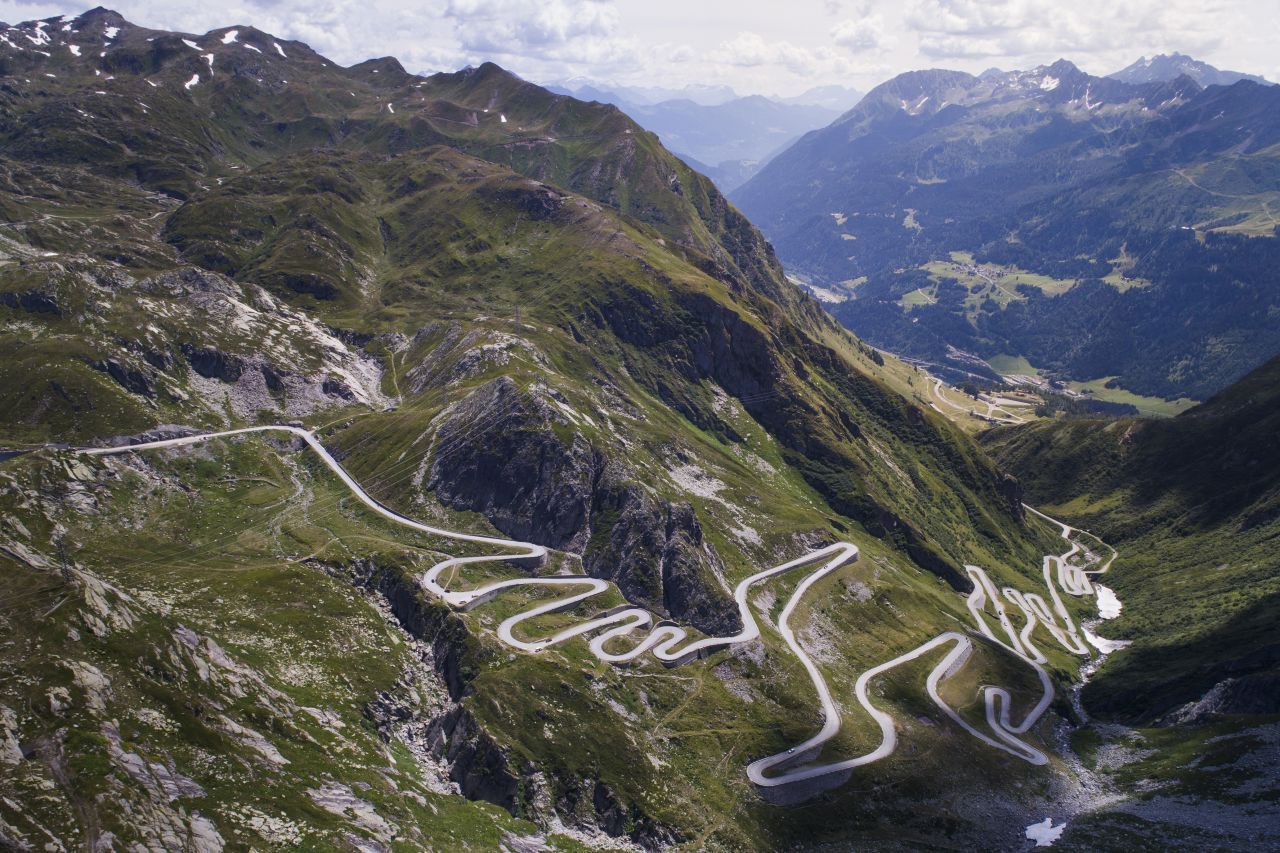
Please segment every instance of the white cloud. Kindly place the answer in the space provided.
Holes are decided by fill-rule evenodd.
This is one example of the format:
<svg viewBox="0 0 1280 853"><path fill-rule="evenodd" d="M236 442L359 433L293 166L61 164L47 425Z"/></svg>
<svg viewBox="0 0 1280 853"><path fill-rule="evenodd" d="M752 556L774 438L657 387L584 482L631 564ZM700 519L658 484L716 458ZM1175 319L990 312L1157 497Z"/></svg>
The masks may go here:
<svg viewBox="0 0 1280 853"><path fill-rule="evenodd" d="M883 17L878 14L869 14L862 16L841 20L832 28L831 35L835 44L855 52L882 50L893 46L896 40L887 35Z"/></svg>
<svg viewBox="0 0 1280 853"><path fill-rule="evenodd" d="M921 56L942 59L1003 58L1015 64L1064 56L1084 61L1095 57L1111 64L1138 54L1177 50L1199 55L1220 45L1224 11L1220 3L1179 0L1127 0L1123 4L1107 0L1074 0L1068 4L1058 0L915 0L905 19L906 26L918 35Z"/></svg>
<svg viewBox="0 0 1280 853"><path fill-rule="evenodd" d="M616 72L637 67L641 62L638 45L621 32L618 8L611 0L447 0L442 16L451 23L460 53L470 63L490 59L528 73L553 75L556 69L579 71Z"/></svg>
<svg viewBox="0 0 1280 853"><path fill-rule="evenodd" d="M867 88L891 74L915 68L945 66L978 72L988 65L1023 69L1064 56L1094 73L1108 73L1143 55L1179 50L1223 67L1278 77L1274 47L1278 40L1275 0L823 0L587 0L227 0L112 0L111 6L139 25L199 33L226 26L252 25L282 38L301 40L343 65L382 55L396 55L409 70L449 70L491 59L535 81L549 82L578 77L637 86L731 85L743 92L796 92L816 84L836 83ZM67 0L0 0L0 20L15 21L80 12L90 3Z"/></svg>
<svg viewBox="0 0 1280 853"><path fill-rule="evenodd" d="M714 61L742 67L775 66L783 67L796 74L808 75L813 73L819 63L818 57L811 51L784 40L769 40L755 32L740 32L733 38L722 43L711 55Z"/></svg>

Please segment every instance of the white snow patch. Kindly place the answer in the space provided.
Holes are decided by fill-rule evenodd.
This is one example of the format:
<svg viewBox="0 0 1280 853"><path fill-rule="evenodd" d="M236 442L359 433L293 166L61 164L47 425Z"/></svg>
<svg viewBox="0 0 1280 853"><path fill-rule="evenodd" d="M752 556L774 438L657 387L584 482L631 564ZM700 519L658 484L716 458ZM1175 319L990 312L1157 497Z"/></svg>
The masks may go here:
<svg viewBox="0 0 1280 853"><path fill-rule="evenodd" d="M1099 616L1103 619L1114 619L1121 615L1122 603L1111 588L1098 584L1093 584L1096 591Z"/></svg>
<svg viewBox="0 0 1280 853"><path fill-rule="evenodd" d="M23 35L33 44L38 46L43 44L47 44L51 42L51 37L42 28L45 22L37 22L34 36L23 31Z"/></svg>
<svg viewBox="0 0 1280 853"><path fill-rule="evenodd" d="M1040 88L1045 91L1051 91L1057 88L1060 84L1060 79L1050 76L1045 76L1040 84Z"/></svg>
<svg viewBox="0 0 1280 853"><path fill-rule="evenodd" d="M503 123L507 123L507 119L504 114L500 114L500 122Z"/></svg>
<svg viewBox="0 0 1280 853"><path fill-rule="evenodd" d="M394 109L391 103L388 103L387 106L388 112L394 114Z"/></svg>
<svg viewBox="0 0 1280 853"><path fill-rule="evenodd" d="M81 50L80 46L72 44L67 45L69 50L73 55L78 57L81 56Z"/></svg>
<svg viewBox="0 0 1280 853"><path fill-rule="evenodd" d="M236 42L239 30L233 29L225 33L222 39L222 44L231 44Z"/></svg>
<svg viewBox="0 0 1280 853"><path fill-rule="evenodd" d="M147 81L146 79L147 84L151 86L153 88L158 88L158 85L154 82L148 79Z"/></svg>
<svg viewBox="0 0 1280 853"><path fill-rule="evenodd" d="M214 60L214 53L202 54L210 69L211 74L213 70Z"/></svg>
<svg viewBox="0 0 1280 853"><path fill-rule="evenodd" d="M184 88L189 90L196 85L200 83L200 79L198 74L193 74L191 78L184 84Z"/></svg>
<svg viewBox="0 0 1280 853"><path fill-rule="evenodd" d="M1105 655L1124 648L1131 645L1131 641L1106 639L1095 634L1087 627L1082 626L1084 635L1089 644Z"/></svg>
<svg viewBox="0 0 1280 853"><path fill-rule="evenodd" d="M182 39L182 42L187 46L192 49L199 50L199 45L193 41L188 39Z"/></svg>
<svg viewBox="0 0 1280 853"><path fill-rule="evenodd" d="M120 27L111 26L104 28L104 37L109 40L114 40L117 36L120 30Z"/></svg>
<svg viewBox="0 0 1280 853"><path fill-rule="evenodd" d="M262 51L258 48L250 44L244 43L243 47L254 52L261 53Z"/></svg>
<svg viewBox="0 0 1280 853"><path fill-rule="evenodd" d="M281 46L278 42L273 43L274 48L279 55L283 58L288 58Z"/></svg>
<svg viewBox="0 0 1280 853"><path fill-rule="evenodd" d="M1025 837L1036 842L1035 847L1050 847L1061 836L1066 827L1066 822L1055 826L1051 818L1046 817L1043 822L1030 825L1026 828Z"/></svg>

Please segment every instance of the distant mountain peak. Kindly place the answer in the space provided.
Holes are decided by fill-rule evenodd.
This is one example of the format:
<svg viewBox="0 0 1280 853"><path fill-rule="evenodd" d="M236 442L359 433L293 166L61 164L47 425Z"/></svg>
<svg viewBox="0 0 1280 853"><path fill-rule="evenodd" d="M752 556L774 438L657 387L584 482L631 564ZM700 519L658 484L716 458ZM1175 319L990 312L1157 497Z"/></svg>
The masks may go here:
<svg viewBox="0 0 1280 853"><path fill-rule="evenodd" d="M112 25L130 24L121 14L114 10L100 6L96 6L75 17L74 20L84 24L97 22L101 22Z"/></svg>
<svg viewBox="0 0 1280 853"><path fill-rule="evenodd" d="M1175 52L1168 54L1159 54L1149 58L1144 56L1120 71L1109 74L1110 78L1129 83L1170 82L1181 76L1189 77L1201 86L1220 85L1231 85L1241 80L1246 80L1263 85L1273 85L1263 77L1240 72L1220 69L1182 53Z"/></svg>

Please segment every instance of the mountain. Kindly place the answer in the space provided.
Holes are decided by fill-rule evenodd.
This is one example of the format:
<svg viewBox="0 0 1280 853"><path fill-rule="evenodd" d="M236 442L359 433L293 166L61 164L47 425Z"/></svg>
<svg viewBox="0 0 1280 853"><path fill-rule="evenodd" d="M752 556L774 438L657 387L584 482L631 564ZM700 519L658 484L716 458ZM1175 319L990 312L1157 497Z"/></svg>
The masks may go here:
<svg viewBox="0 0 1280 853"><path fill-rule="evenodd" d="M736 99L740 97L730 86L692 83L679 88L648 86L620 86L596 83L584 80L571 80L564 83L564 93L574 94L583 100L601 100L585 96L589 92L594 91L618 98L630 104L645 106L676 100L687 100L702 106L716 106ZM557 87L552 86L547 88L557 92Z"/></svg>
<svg viewBox="0 0 1280 853"><path fill-rule="evenodd" d="M985 374L984 359L1014 373L1032 372L1156 398L1206 398L1280 350L1280 328L1271 319L1280 306L1273 270L1280 259L1274 212L1279 201L1280 89L1247 82L1204 88L1190 78L1135 84L1087 75L1066 60L1030 71L973 75L943 70L909 72L884 83L828 128L809 133L731 195L769 237L793 275L848 298L832 306L840 321L880 348Z"/></svg>
<svg viewBox="0 0 1280 853"><path fill-rule="evenodd" d="M1057 515L1098 532L1121 554L1107 580L1124 604L1119 618L1107 624L1108 634L1132 644L1116 652L1082 690L1083 705L1089 714L1151 732L1153 750L1140 764L1121 772L1150 779L1167 798L1182 798L1188 824L1197 824L1205 800L1231 804L1238 799L1232 757L1222 754L1219 766L1205 772L1171 756L1209 738L1243 757L1259 723L1280 715L1280 661L1273 629L1280 612L1280 582L1275 545L1280 532L1280 361L1277 357L1202 404L1174 418L1042 422L985 433L983 443L1024 481L1029 497ZM1262 810L1274 823L1275 811Z"/></svg>
<svg viewBox="0 0 1280 853"><path fill-rule="evenodd" d="M589 86L566 92L577 98L615 105L645 128L657 134L667 148L693 161L690 165L705 164L700 170L714 179L722 191L729 191L750 177L771 157L809 130L826 125L843 111L838 108L799 102L785 102L758 95L740 97L710 105L683 98L649 104L631 101L625 93L602 91Z"/></svg>
<svg viewBox="0 0 1280 853"><path fill-rule="evenodd" d="M148 30L100 9L0 28L0 518L0 663L0 836L5 847L579 849L585 844L749 849L901 843L1012 847L1074 778L1047 757L1081 661L1056 645L1034 664L980 630L999 603L974 604L975 576L1000 589L1042 584L1042 556L1066 550L1056 528L1023 510L1019 485L943 417L894 391L924 385L925 375L860 343L787 279L766 240L713 186L617 108L550 93L490 64L424 79L387 56L344 68L302 45L241 24L198 34ZM797 787L753 783L747 768L768 755L782 772L855 757L872 768L826 773ZM1026 724L1014 734L987 710L1001 700L991 684L1011 685ZM743 639L664 662L679 635ZM1093 612L1093 598L1071 598L1072 620ZM801 558L805 574L761 575ZM830 740L808 740L842 716Z"/></svg>
<svg viewBox="0 0 1280 853"><path fill-rule="evenodd" d="M1107 76L1113 79L1135 84L1172 81L1181 76L1189 77L1202 86L1222 85L1226 87L1243 80L1263 85L1271 85L1264 77L1239 72L1222 70L1186 55L1176 52L1172 54L1159 54L1149 58L1144 56L1130 65Z"/></svg>
<svg viewBox="0 0 1280 853"><path fill-rule="evenodd" d="M782 97L775 99L782 103L798 105L817 106L843 113L854 107L864 94L855 89L836 84L830 84L821 86L813 87L798 95L787 97Z"/></svg>
<svg viewBox="0 0 1280 853"><path fill-rule="evenodd" d="M1136 641L1093 679L1084 694L1089 709L1133 719L1156 720L1211 691L1230 676L1242 696L1250 683L1272 684L1277 677L1272 636L1263 628L1274 620L1280 597L1271 549L1280 524L1280 362L1277 357L1206 402L1174 418L1052 421L987 432L982 439L1000 461L1018 473L1031 498L1098 532L1124 552L1127 571L1116 575L1117 590L1134 611L1114 624L1114 634ZM1154 677L1153 661L1163 655L1173 662ZM1186 583L1194 584L1195 596L1181 594ZM1220 556L1209 574L1203 565ZM1259 692L1278 695L1265 686Z"/></svg>

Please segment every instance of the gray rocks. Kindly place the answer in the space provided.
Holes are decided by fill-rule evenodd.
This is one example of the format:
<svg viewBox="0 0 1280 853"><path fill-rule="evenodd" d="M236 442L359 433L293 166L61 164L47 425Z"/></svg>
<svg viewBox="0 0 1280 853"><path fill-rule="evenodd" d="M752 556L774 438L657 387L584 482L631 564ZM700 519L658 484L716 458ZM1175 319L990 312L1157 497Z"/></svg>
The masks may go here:
<svg viewBox="0 0 1280 853"><path fill-rule="evenodd" d="M139 285L145 291L165 296L178 297L209 293L236 298L242 293L233 280L221 275L194 267L165 272L144 280Z"/></svg>
<svg viewBox="0 0 1280 853"><path fill-rule="evenodd" d="M327 395L337 397L350 402L355 402L357 398L355 393L347 384L336 378L331 376L325 378L322 384L322 392Z"/></svg>
<svg viewBox="0 0 1280 853"><path fill-rule="evenodd" d="M99 371L105 373L125 390L151 398L155 397L155 389L150 377L143 371L127 365L115 359L89 361L90 366Z"/></svg>
<svg viewBox="0 0 1280 853"><path fill-rule="evenodd" d="M1160 721L1165 725L1194 724L1206 722L1223 715L1270 715L1280 713L1280 672L1262 672L1224 680L1217 683L1198 700L1180 707Z"/></svg>
<svg viewBox="0 0 1280 853"><path fill-rule="evenodd" d="M736 606L713 578L722 567L714 549L706 542L690 504L673 504L652 496L625 465L609 458L577 435L563 441L553 429L554 411L546 401L522 393L508 377L501 377L476 390L453 409L441 427L427 485L440 501L454 508L481 512L505 535L580 554L588 574L615 582L629 600L716 634L739 629Z"/></svg>
<svg viewBox="0 0 1280 853"><path fill-rule="evenodd" d="M561 441L551 428L552 415L545 404L520 392L513 381L505 376L473 392L456 407L439 430L435 455L427 484L441 501L455 508L483 512L497 528L513 538L527 539L559 549L580 551L586 543L593 482L598 461L590 446L576 437L569 445Z"/></svg>
<svg viewBox="0 0 1280 853"><path fill-rule="evenodd" d="M494 803L514 814L522 812L524 804L521 798L520 775L510 767L507 755L479 724L470 711L460 705L455 705L443 715L431 722L430 734L434 745L441 757L448 762L451 778L465 797Z"/></svg>
<svg viewBox="0 0 1280 853"><path fill-rule="evenodd" d="M137 434L130 436L115 437L106 443L110 446L125 446L184 437L201 432L200 428L188 426L169 424L163 424Z"/></svg>
<svg viewBox="0 0 1280 853"><path fill-rule="evenodd" d="M202 347L198 348L184 343L182 350L193 370L201 376L211 379L216 379L229 383L235 383L244 374L245 362L241 357L223 352L213 347Z"/></svg>
<svg viewBox="0 0 1280 853"><path fill-rule="evenodd" d="M17 714L10 708L0 705L0 764L15 766L23 760L23 754L20 746Z"/></svg>
<svg viewBox="0 0 1280 853"><path fill-rule="evenodd" d="M702 529L689 502L675 504L656 500L636 484L625 481L622 466L608 463L598 480L591 518L595 526L582 561L589 574L614 581L627 598L713 634L731 633L741 628L736 606L713 580L724 568L714 549L704 542Z"/></svg>
<svg viewBox="0 0 1280 853"><path fill-rule="evenodd" d="M20 293L0 293L0 304L13 308L19 308L30 313L43 313L61 316L62 311L54 295L40 291L28 291Z"/></svg>

